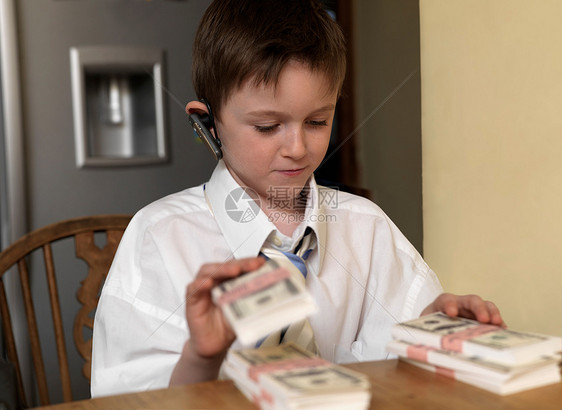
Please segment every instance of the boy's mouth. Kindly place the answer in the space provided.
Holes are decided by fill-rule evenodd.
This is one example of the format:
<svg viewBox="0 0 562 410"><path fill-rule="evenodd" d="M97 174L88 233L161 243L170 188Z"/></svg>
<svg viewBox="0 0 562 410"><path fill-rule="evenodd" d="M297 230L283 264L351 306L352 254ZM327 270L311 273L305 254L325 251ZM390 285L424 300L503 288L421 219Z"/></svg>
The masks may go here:
<svg viewBox="0 0 562 410"><path fill-rule="evenodd" d="M303 173L305 169L306 168L297 168L295 169L291 169L279 170L280 173L287 176L297 176Z"/></svg>

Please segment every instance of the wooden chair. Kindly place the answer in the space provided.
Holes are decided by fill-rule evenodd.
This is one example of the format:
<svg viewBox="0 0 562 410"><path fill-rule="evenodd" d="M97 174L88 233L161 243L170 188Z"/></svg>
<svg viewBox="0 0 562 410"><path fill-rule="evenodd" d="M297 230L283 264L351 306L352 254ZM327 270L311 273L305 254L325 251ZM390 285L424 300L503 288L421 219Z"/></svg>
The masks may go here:
<svg viewBox="0 0 562 410"><path fill-rule="evenodd" d="M62 322L56 272L51 244L62 239L74 237L75 256L85 261L88 266L88 272L76 296L82 306L74 319L73 338L80 355L84 358L83 374L90 381L91 339L84 340L83 327L93 329L93 312L97 306L100 291L123 233L131 218L129 215L101 215L76 218L63 221L38 229L24 236L0 253L0 307L5 347L9 361L15 365L19 398L25 407L25 396L20 365L17 354L11 318L4 285L4 280L9 270L18 275L21 286L34 370L34 376L41 404L46 405L50 403L45 369L39 336L35 306L32 296L27 260L34 251L42 249L44 263L54 329L62 389L62 394L64 402L72 400L71 386L67 352ZM101 249L95 244L94 233L105 232L107 244Z"/></svg>

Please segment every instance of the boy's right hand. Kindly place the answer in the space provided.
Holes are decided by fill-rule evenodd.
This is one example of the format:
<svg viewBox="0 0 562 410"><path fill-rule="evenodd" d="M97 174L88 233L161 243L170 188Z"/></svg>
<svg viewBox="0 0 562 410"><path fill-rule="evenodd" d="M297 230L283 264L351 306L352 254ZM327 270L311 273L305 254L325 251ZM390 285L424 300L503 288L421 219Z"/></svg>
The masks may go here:
<svg viewBox="0 0 562 410"><path fill-rule="evenodd" d="M189 328L191 349L200 357L211 357L224 352L228 349L235 339L235 334L219 307L213 303L211 295L212 288L224 281L238 276L243 273L255 270L263 265L266 259L259 257L228 261L224 263L206 264L202 266L193 282L187 287L186 302L186 316Z"/></svg>
<svg viewBox="0 0 562 410"><path fill-rule="evenodd" d="M196 277L187 287L186 300L186 316L190 334L190 338L185 344L180 358L174 369L170 381L170 385L184 384L217 379L220 367L228 349L235 339L235 334L219 307L213 303L211 292L213 287L226 280L234 278L243 273L252 271L257 269L265 263L265 258L256 257L229 261L224 263L205 264L201 267Z"/></svg>

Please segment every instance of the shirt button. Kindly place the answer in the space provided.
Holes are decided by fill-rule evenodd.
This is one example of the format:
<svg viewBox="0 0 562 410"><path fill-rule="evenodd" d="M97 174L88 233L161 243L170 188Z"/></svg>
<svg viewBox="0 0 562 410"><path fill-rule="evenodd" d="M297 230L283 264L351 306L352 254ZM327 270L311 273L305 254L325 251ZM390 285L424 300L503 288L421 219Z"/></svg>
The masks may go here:
<svg viewBox="0 0 562 410"><path fill-rule="evenodd" d="M273 239L273 243L277 246L280 247L282 245L282 241L279 237L275 236Z"/></svg>

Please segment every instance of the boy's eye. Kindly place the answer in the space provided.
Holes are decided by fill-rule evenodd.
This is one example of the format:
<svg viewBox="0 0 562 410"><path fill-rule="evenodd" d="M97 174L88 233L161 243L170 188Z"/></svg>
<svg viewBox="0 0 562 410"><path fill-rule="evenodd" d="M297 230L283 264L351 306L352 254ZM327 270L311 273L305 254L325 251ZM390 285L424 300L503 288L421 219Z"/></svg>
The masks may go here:
<svg viewBox="0 0 562 410"><path fill-rule="evenodd" d="M310 126L316 127L327 126L328 124L326 120L311 120L308 122Z"/></svg>
<svg viewBox="0 0 562 410"><path fill-rule="evenodd" d="M263 133L270 133L274 131L278 128L279 124L273 124L271 125L254 125L254 127L258 132ZM309 120L308 119L307 124L312 127L320 127L327 126L328 122L325 120Z"/></svg>
<svg viewBox="0 0 562 410"><path fill-rule="evenodd" d="M277 127L277 124L272 124L274 125L268 125L264 126L256 125L254 126L257 131L262 133L266 133L274 131Z"/></svg>

